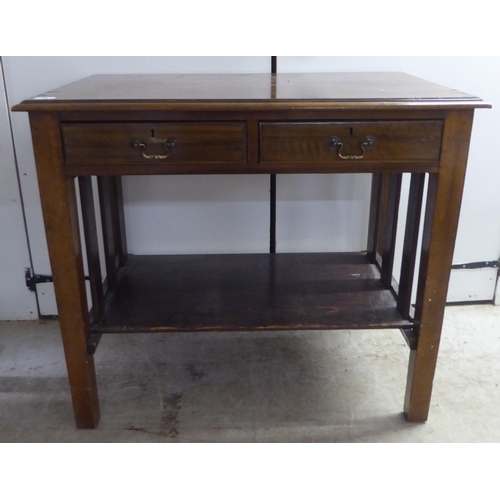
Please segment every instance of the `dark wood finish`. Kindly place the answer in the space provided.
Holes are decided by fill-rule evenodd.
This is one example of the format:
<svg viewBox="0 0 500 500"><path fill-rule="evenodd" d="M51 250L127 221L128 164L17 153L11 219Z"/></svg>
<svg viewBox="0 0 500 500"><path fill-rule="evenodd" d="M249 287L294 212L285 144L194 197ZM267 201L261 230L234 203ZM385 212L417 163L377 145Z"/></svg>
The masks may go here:
<svg viewBox="0 0 500 500"><path fill-rule="evenodd" d="M96 427L99 413L92 355L103 332L149 331L401 328L411 348L404 412L409 421L427 420L458 218L474 108L490 107L475 97L399 73L254 75L97 75L15 105L15 111L29 111L45 222L77 426ZM285 173L374 173L367 254L342 254L190 256L147 257L127 255L121 186L117 176L141 174L201 174ZM105 311L90 334L81 253L73 176L98 176L109 285L105 300ZM429 183L414 321L408 314L418 224L420 184L412 187L403 259L403 283L398 296L391 277L400 179L403 172L410 172L417 183L428 173ZM147 154L165 155L160 139L178 140L167 159L144 159L141 148L131 148L130 140L148 141ZM375 144L359 159L341 159L339 155L359 155L365 136L374 136ZM84 181L83 204L89 204L88 181ZM344 144L342 150L330 142L334 135ZM86 228L86 238L96 239Z"/></svg>
<svg viewBox="0 0 500 500"><path fill-rule="evenodd" d="M164 175L171 174L175 175L198 174L300 174L357 173L370 173L411 172L415 173L432 172L437 172L439 168L439 161L425 163L421 162L360 162L352 161L315 163L307 164L307 162L267 163L173 163L166 161L152 161L141 164L135 163L131 164L89 165L68 165L65 170L66 174L72 176L85 176L89 175L104 176L131 175Z"/></svg>
<svg viewBox="0 0 500 500"><path fill-rule="evenodd" d="M246 136L245 123L204 122L200 123L157 123L150 123L135 123L63 124L62 131L66 163L70 165L83 165L101 164L108 165L158 162L185 163L205 163L246 162ZM176 146L169 148L169 157L165 159L145 159L142 150L131 146L136 139L146 145L145 154L166 156L167 151L163 143L171 140L176 141Z"/></svg>
<svg viewBox="0 0 500 500"><path fill-rule="evenodd" d="M402 327L401 332L410 350L414 350L417 348L418 342L418 337L415 332L414 328L403 328Z"/></svg>
<svg viewBox="0 0 500 500"><path fill-rule="evenodd" d="M413 174L411 178L409 193L407 212L404 241L403 244L401 272L399 284L398 309L405 319L410 319L411 302L417 252L422 206L422 200L425 183L425 174Z"/></svg>
<svg viewBox="0 0 500 500"><path fill-rule="evenodd" d="M102 315L104 310L104 301L103 282L100 262L96 219L94 199L93 194L92 181L90 177L79 177L79 183L82 217L82 222L86 247L87 259L89 272L90 286L92 301L92 315L94 323L100 321Z"/></svg>
<svg viewBox="0 0 500 500"><path fill-rule="evenodd" d="M243 110L281 109L334 108L345 107L371 109L401 107L413 109L417 105L438 109L448 109L452 107L466 107L471 108L488 107L479 98L402 73L370 73L258 74L232 75L94 75L25 101L14 107L14 111L35 111L40 110L63 111L119 110L142 111L155 109L197 111Z"/></svg>
<svg viewBox="0 0 500 500"><path fill-rule="evenodd" d="M428 416L445 306L463 189L473 117L473 111L451 111L445 125L442 150L441 168L439 174L431 174L429 180L424 228L415 317L415 330L418 336L417 349L411 351L410 357L405 405L405 413L408 421L425 421Z"/></svg>
<svg viewBox="0 0 500 500"><path fill-rule="evenodd" d="M380 197L382 176L379 174L372 174L372 179L370 201L370 207L368 231L367 244L367 254L370 262L375 263L376 261L379 215Z"/></svg>
<svg viewBox="0 0 500 500"><path fill-rule="evenodd" d="M30 120L41 200L54 284L58 307L60 324L70 385L74 412L77 426L83 428L92 428L97 426L99 419L99 408L93 356L88 355L86 344L89 334L89 318L83 269L74 179L64 177L63 167L62 148L57 115L50 113L36 113L29 116Z"/></svg>
<svg viewBox="0 0 500 500"><path fill-rule="evenodd" d="M120 254L119 241L115 238L119 232L116 226L117 220L117 212L116 207L118 202L114 183L112 177L103 177L98 177L98 188L100 204L102 227L105 260L106 266L106 279L107 287L111 290L115 288L117 281L117 268L120 262Z"/></svg>
<svg viewBox="0 0 500 500"><path fill-rule="evenodd" d="M141 332L146 331L265 330L391 328L409 327L411 323L402 319L397 310L394 296L382 285L378 269L368 261L366 254L337 253L279 254L156 256L130 256L115 293L111 297L103 320L92 329L97 332Z"/></svg>
<svg viewBox="0 0 500 500"><path fill-rule="evenodd" d="M392 287L394 257L395 255L396 237L398 216L400 195L401 188L402 174L392 174L388 176L389 182L389 189L386 209L387 211L384 228L383 239L382 262L381 277L382 281L387 288Z"/></svg>
<svg viewBox="0 0 500 500"><path fill-rule="evenodd" d="M374 146L364 152L364 159L354 161L435 161L439 159L442 129L443 124L439 121L385 121L383 122L337 122L325 123L321 122L261 123L261 162L307 162L308 164L318 162L346 162L339 155L339 149L332 146L332 137L338 137L343 143L342 154L347 155L362 155L361 144L369 137L374 137Z"/></svg>
<svg viewBox="0 0 500 500"><path fill-rule="evenodd" d="M215 115L209 106L205 109L188 109L166 110L160 109L124 110L117 106L112 106L105 110L71 110L58 112L61 123L91 123L106 122L131 123L142 122L215 121L231 122L237 120L249 122L254 121L268 121L281 122L285 120L298 121L365 121L370 118L378 121L409 120L408 110L401 101L388 107L382 107L346 106L347 103L338 103L337 107L322 108L310 107L312 108L301 107L295 108L295 103L288 103L289 108L286 110L272 106L272 98L265 109L244 110L220 109ZM418 105L412 105L411 114L411 119L418 120L440 120L444 122L447 116L447 109L433 106L431 102L423 102Z"/></svg>
<svg viewBox="0 0 500 500"><path fill-rule="evenodd" d="M115 246L117 254L118 254L119 266L124 266L126 262L128 254L124 208L122 181L121 177L113 177L112 184L113 184L114 198L116 202L112 209L113 224L114 232Z"/></svg>
<svg viewBox="0 0 500 500"><path fill-rule="evenodd" d="M380 179L379 191L377 209L377 222L375 240L375 253L374 257L376 262L381 266L382 264L382 255L384 254L386 238L387 233L386 228L389 209L391 190L391 175L383 173Z"/></svg>

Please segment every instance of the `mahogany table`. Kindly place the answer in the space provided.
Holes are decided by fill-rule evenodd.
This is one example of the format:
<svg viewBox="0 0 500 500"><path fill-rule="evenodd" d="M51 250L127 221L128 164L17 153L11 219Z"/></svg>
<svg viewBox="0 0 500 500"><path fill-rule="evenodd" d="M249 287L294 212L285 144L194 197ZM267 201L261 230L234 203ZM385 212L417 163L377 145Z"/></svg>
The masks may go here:
<svg viewBox="0 0 500 500"><path fill-rule="evenodd" d="M401 73L334 73L330 74L226 75L95 75L25 101L12 109L29 113L40 193L76 423L80 428L96 428L100 417L93 356L102 335L108 332L259 331L266 330L401 329L411 351L403 413L410 422L427 420L460 208L474 109L491 107L478 98ZM121 175L174 174L278 174L283 173L309 174L373 173L367 247L356 253L275 253L274 233L269 254L140 256L127 254L121 183ZM393 278L397 219L403 172L411 175L399 284ZM92 307L87 302L80 233L82 223L88 262ZM97 176L103 229L97 227L91 177ZM102 230L107 270L100 269L97 232ZM76 190L80 191L82 217L78 216ZM415 304L411 300L413 287L417 289ZM419 240L421 214L424 230Z"/></svg>

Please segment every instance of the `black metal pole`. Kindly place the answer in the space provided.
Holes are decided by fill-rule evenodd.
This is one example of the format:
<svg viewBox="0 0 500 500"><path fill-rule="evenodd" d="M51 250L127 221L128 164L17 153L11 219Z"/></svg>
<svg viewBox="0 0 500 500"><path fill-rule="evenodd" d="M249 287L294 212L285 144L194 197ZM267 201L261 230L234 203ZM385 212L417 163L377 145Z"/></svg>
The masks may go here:
<svg viewBox="0 0 500 500"><path fill-rule="evenodd" d="M276 253L276 174L271 174L270 177L270 253L272 254ZM277 72L277 56L271 56L271 74L275 75Z"/></svg>
<svg viewBox="0 0 500 500"><path fill-rule="evenodd" d="M277 72L277 56L271 56L271 72L272 74L276 74Z"/></svg>

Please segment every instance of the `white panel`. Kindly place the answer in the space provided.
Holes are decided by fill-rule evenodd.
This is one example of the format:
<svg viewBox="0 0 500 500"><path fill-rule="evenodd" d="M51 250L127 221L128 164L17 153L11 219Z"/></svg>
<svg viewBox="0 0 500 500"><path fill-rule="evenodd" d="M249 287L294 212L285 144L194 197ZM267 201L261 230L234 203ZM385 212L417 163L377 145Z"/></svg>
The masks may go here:
<svg viewBox="0 0 500 500"><path fill-rule="evenodd" d="M2 68L0 64L0 320L20 320L33 319L37 317L37 307L34 293L30 292L25 285L24 276L24 269L30 267L29 254L22 212L22 208L13 150L11 133L8 116L8 111L3 83Z"/></svg>
<svg viewBox="0 0 500 500"><path fill-rule="evenodd" d="M485 268L481 269L453 269L451 273L447 302L451 303L458 302L466 302L491 301L494 295L497 278L498 269L492 268Z"/></svg>
<svg viewBox="0 0 500 500"><path fill-rule="evenodd" d="M211 176L179 176L123 177L127 234L129 254L142 254L250 253L255 252L268 252L269 246L269 175L245 175L239 176L213 175Z"/></svg>
<svg viewBox="0 0 500 500"><path fill-rule="evenodd" d="M277 252L288 252L362 251L366 250L369 209L369 200L371 185L371 175L361 174L356 175L330 174L320 175L277 175Z"/></svg>
<svg viewBox="0 0 500 500"><path fill-rule="evenodd" d="M138 190L131 200L125 199L127 219L134 222L147 220L137 230L130 228L129 233L129 247L135 250L141 249L148 253L174 253L188 247L195 253L223 249L233 251L249 243L249 251L268 247L269 222L268 209L268 183L262 181L250 181L245 177L228 177L217 185L213 180L211 198L221 200L218 208L207 209L187 208L194 193L201 193L205 189L206 180L191 175L188 187L184 179L171 177L158 182L158 178L128 178L125 183L126 195L134 193L136 183ZM253 57L6 57L4 61L8 96L12 105L24 99L93 74L152 73L268 73L270 69L270 57ZM22 192L25 200L28 231L33 253L33 267L38 274L51 274L44 231L27 113L12 113L15 140L18 153ZM45 285L41 301L41 314L56 314L52 285ZM164 215L168 211L175 219L160 232L154 223L168 218ZM241 192L242 183L250 193L248 203L239 202L236 195ZM174 211L167 197L173 193L177 193ZM148 192L157 195L155 206L150 202ZM158 186L167 186L163 198ZM149 216L144 215L149 207L153 209ZM201 231L202 237L196 238L197 231ZM215 244L215 239L220 239L222 232L225 236ZM191 235L186 237L186 231L191 231ZM231 229L224 233L223 228Z"/></svg>

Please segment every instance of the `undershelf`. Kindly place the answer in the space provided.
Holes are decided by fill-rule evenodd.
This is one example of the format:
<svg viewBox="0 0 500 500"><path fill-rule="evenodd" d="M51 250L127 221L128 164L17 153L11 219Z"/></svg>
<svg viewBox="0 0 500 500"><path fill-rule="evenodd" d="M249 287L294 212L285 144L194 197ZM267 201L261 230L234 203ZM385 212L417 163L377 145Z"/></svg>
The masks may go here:
<svg viewBox="0 0 500 500"><path fill-rule="evenodd" d="M103 319L92 327L93 333L150 332L277 330L402 328L411 327L412 323L403 319L397 310L393 294L382 286L379 272L364 253L298 253L292 254L196 255L142 256L129 255L126 266L122 269L116 290L108 296Z"/></svg>

